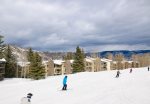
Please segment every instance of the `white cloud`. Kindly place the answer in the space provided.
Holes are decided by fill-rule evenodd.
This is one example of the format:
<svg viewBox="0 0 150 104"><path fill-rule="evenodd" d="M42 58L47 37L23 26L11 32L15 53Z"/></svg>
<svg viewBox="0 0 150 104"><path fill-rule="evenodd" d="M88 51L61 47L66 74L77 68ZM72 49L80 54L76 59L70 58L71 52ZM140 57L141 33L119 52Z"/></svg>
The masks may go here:
<svg viewBox="0 0 150 104"><path fill-rule="evenodd" d="M29 0L31 1L23 0L0 0L0 28L1 34L4 34L6 43L12 43L28 47L32 46L34 48L41 50L53 51L66 50L73 50L78 45L82 46L86 48L86 50L91 50L95 48L100 50L115 49L127 49L131 50L132 49L150 49L150 28L149 30L150 24L150 0L107 0L109 1L103 0L45 0Z"/></svg>

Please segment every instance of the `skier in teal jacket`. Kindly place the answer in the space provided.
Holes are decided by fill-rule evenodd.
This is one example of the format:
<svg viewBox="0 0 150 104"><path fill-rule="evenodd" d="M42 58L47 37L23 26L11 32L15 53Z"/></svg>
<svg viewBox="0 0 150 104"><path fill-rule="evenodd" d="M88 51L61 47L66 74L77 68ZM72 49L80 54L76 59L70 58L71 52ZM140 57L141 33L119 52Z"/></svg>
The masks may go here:
<svg viewBox="0 0 150 104"><path fill-rule="evenodd" d="M65 76L63 80L63 86L62 90L67 90L67 76Z"/></svg>

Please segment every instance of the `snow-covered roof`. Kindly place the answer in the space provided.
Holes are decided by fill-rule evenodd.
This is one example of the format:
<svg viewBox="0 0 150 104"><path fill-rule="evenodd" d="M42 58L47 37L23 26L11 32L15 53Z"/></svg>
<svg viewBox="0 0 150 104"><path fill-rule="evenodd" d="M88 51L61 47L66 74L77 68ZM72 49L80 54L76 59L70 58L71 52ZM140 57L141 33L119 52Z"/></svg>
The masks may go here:
<svg viewBox="0 0 150 104"><path fill-rule="evenodd" d="M128 63L132 63L134 61L128 61Z"/></svg>
<svg viewBox="0 0 150 104"><path fill-rule="evenodd" d="M62 63L66 62L63 60L53 60L54 64L61 65L62 65Z"/></svg>
<svg viewBox="0 0 150 104"><path fill-rule="evenodd" d="M112 62L112 60L104 58L102 58L101 61L106 62Z"/></svg>
<svg viewBox="0 0 150 104"><path fill-rule="evenodd" d="M124 62L131 63L134 61L129 61L125 60L120 63L126 63Z"/></svg>
<svg viewBox="0 0 150 104"><path fill-rule="evenodd" d="M6 61L3 57L1 60L0 58L0 62L6 62Z"/></svg>
<svg viewBox="0 0 150 104"><path fill-rule="evenodd" d="M25 62L19 61L21 62L17 62L17 66L18 65L22 67L26 66L31 63L29 62Z"/></svg>
<svg viewBox="0 0 150 104"><path fill-rule="evenodd" d="M70 60L70 63L73 63L74 61L75 60Z"/></svg>
<svg viewBox="0 0 150 104"><path fill-rule="evenodd" d="M113 64L117 64L117 62L115 61L113 61Z"/></svg>
<svg viewBox="0 0 150 104"><path fill-rule="evenodd" d="M42 61L42 64L46 65L45 64L49 62L47 61Z"/></svg>
<svg viewBox="0 0 150 104"><path fill-rule="evenodd" d="M92 61L96 60L96 58L88 57L86 57L85 60L87 62L94 62Z"/></svg>
<svg viewBox="0 0 150 104"><path fill-rule="evenodd" d="M88 62L92 63L93 62L92 58L85 58L85 61Z"/></svg>

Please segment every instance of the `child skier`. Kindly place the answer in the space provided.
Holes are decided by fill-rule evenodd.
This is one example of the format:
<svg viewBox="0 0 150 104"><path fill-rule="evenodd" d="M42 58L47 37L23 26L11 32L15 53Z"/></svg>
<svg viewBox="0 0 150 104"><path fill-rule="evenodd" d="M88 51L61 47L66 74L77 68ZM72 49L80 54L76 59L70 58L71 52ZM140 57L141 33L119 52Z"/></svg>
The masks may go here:
<svg viewBox="0 0 150 104"><path fill-rule="evenodd" d="M120 71L118 69L117 73L116 78L118 78L120 74Z"/></svg>
<svg viewBox="0 0 150 104"><path fill-rule="evenodd" d="M62 90L67 90L67 76L65 76L63 80L63 86Z"/></svg>
<svg viewBox="0 0 150 104"><path fill-rule="evenodd" d="M23 97L21 100L21 104L31 104L31 97L34 95L32 93L28 93L27 96L28 97Z"/></svg>

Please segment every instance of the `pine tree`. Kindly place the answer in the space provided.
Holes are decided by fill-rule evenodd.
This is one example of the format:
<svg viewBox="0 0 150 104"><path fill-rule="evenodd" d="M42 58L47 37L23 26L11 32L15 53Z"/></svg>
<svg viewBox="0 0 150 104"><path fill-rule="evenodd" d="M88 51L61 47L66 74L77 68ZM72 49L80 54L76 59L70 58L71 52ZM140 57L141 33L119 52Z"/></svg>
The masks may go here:
<svg viewBox="0 0 150 104"><path fill-rule="evenodd" d="M10 78L11 78L15 77L16 73L16 62L15 58L12 53L10 46L8 45L6 50L5 51L6 67L5 65L5 77Z"/></svg>
<svg viewBox="0 0 150 104"><path fill-rule="evenodd" d="M84 71L84 54L82 50L81 52L81 48L80 50L79 46L77 46L75 55L73 65L73 72L75 73L76 72L80 72Z"/></svg>
<svg viewBox="0 0 150 104"><path fill-rule="evenodd" d="M45 70L43 66L42 65L42 60L38 53L37 52L35 53L33 52L31 48L30 47L28 55L28 59L30 62L30 67L29 74L30 78L37 80L40 79L45 78Z"/></svg>
<svg viewBox="0 0 150 104"><path fill-rule="evenodd" d="M31 47L30 49L29 47L29 53L28 51L27 57L29 62L33 61L33 59L34 55L33 57L34 54Z"/></svg>

